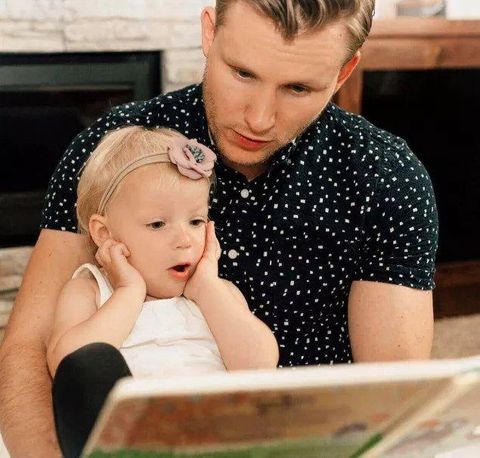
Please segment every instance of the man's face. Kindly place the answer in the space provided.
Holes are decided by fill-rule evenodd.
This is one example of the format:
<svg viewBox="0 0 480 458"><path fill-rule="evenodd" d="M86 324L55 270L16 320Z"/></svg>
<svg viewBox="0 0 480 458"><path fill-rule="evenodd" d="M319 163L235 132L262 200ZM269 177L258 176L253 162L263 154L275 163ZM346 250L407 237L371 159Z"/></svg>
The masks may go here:
<svg viewBox="0 0 480 458"><path fill-rule="evenodd" d="M204 80L204 99L210 129L226 163L251 179L266 170L269 159L278 149L292 140L308 127L320 114L335 92L354 68L358 59L342 68L348 53L347 49L349 37L346 27L343 23L330 24L324 29L301 35L290 42L286 42L270 20L242 0L232 3L227 11L224 23L215 32L214 23L214 11L211 7L202 13L203 47L207 62Z"/></svg>

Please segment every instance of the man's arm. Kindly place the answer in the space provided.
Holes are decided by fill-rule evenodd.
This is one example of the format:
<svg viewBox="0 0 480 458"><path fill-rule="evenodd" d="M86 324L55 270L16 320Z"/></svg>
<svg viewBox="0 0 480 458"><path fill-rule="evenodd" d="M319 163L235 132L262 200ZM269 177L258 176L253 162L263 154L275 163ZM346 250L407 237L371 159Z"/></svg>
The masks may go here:
<svg viewBox="0 0 480 458"><path fill-rule="evenodd" d="M432 292L387 283L364 281L356 281L352 283L349 297L348 314L349 331L354 362L405 360L410 359L429 359L431 351L433 336L433 315Z"/></svg>
<svg viewBox="0 0 480 458"><path fill-rule="evenodd" d="M68 232L43 229L31 257L7 327L6 334L0 350L0 426L4 442L12 458L47 457L52 458L60 455L53 420L51 397L51 382L46 363L46 345L50 335L57 298L63 286L71 276L76 267L93 259L88 253L85 236Z"/></svg>

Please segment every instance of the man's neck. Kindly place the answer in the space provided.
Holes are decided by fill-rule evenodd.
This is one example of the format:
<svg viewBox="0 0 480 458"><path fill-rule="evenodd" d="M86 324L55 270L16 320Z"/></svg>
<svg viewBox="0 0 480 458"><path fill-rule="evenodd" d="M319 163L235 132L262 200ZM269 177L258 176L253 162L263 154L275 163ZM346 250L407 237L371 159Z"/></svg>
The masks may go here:
<svg viewBox="0 0 480 458"><path fill-rule="evenodd" d="M224 158L222 158L225 165L240 173L245 176L248 181L252 181L253 180L264 173L268 169L268 164L264 163L257 164L253 165L245 165L234 163L232 163Z"/></svg>

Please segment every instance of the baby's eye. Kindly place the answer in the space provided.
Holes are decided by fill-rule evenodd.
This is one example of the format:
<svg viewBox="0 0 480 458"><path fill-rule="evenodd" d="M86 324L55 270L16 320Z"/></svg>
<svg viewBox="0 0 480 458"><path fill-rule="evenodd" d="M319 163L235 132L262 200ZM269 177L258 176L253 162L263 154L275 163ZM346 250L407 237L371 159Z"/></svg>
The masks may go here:
<svg viewBox="0 0 480 458"><path fill-rule="evenodd" d="M165 224L163 221L157 221L147 224L147 227L149 227L153 229L158 229L162 228Z"/></svg>
<svg viewBox="0 0 480 458"><path fill-rule="evenodd" d="M195 219L191 221L191 224L194 226L199 226L205 223L205 220L201 219Z"/></svg>

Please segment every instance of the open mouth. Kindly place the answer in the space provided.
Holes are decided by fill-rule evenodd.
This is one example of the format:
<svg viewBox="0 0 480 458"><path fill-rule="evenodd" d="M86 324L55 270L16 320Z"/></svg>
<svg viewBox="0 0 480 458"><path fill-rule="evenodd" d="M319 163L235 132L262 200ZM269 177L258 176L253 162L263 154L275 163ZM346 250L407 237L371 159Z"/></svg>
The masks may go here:
<svg viewBox="0 0 480 458"><path fill-rule="evenodd" d="M168 269L171 274L176 278L180 279L189 276L191 268L191 264L187 262L188 263L181 263L174 266Z"/></svg>
<svg viewBox="0 0 480 458"><path fill-rule="evenodd" d="M179 281L183 282L187 281L191 274L190 270L190 266L189 262L184 264L179 264L172 267L168 269L168 271L171 277L177 281Z"/></svg>
<svg viewBox="0 0 480 458"><path fill-rule="evenodd" d="M177 272L184 272L188 269L189 265L190 264L180 264L173 267L171 268Z"/></svg>

